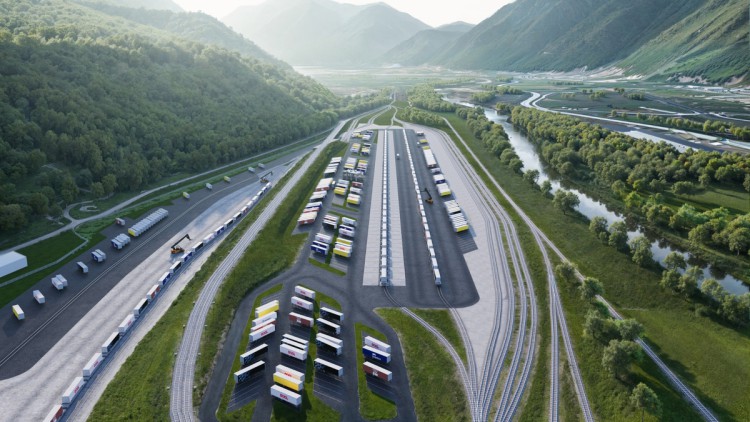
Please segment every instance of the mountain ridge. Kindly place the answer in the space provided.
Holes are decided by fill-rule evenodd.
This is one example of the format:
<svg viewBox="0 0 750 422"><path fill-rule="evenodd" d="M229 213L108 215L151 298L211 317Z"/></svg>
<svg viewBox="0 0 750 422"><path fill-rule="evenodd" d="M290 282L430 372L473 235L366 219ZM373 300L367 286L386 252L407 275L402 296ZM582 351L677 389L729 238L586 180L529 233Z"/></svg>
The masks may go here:
<svg viewBox="0 0 750 422"><path fill-rule="evenodd" d="M330 65L335 66L368 63L394 46L429 26L409 15L381 2L362 5L339 3L329 0L283 0L274 2L269 1L254 6L242 6L223 18L222 21L251 40L270 53L294 65Z"/></svg>

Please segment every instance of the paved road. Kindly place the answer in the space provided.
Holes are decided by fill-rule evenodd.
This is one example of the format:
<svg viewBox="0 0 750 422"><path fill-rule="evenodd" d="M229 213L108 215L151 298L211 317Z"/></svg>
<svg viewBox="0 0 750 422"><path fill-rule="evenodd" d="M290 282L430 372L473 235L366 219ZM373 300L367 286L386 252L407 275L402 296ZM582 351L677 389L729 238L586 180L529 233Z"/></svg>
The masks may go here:
<svg viewBox="0 0 750 422"><path fill-rule="evenodd" d="M55 236L65 231L73 229L79 225L86 222L95 220L112 215L145 197L166 187L173 186L192 180L200 179L209 174L224 169L234 167L243 162L247 163L253 161L257 161L256 157L283 150L297 144L306 142L315 137L325 133L328 131L323 131L319 133L298 141L276 148L266 151L261 154L211 169L205 172L178 180L167 185L160 186L143 192L104 211L81 219L76 219L69 215L70 209L82 203L73 204L67 207L64 211L65 217L71 221L64 226L51 232L8 249L0 251L0 254L14 250L18 250Z"/></svg>
<svg viewBox="0 0 750 422"><path fill-rule="evenodd" d="M206 283L190 315L177 356L174 369L171 396L170 415L173 421L189 421L194 420L192 399L195 367L200 341L208 312L218 290L224 280L234 267L242 256L244 252L275 212L287 198L288 193L300 179L310 164L318 157L325 146L332 142L336 134L344 126L344 122L340 122L327 138L305 161L297 170L266 207L263 212L247 231Z"/></svg>

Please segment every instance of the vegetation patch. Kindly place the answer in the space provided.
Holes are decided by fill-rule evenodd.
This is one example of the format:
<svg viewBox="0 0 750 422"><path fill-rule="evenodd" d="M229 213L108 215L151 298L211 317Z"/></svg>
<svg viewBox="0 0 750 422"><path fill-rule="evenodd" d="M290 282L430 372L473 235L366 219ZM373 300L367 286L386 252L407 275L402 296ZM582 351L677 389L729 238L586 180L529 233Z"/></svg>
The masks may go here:
<svg viewBox="0 0 750 422"><path fill-rule="evenodd" d="M241 237L244 232L259 216L267 204L293 174L293 169L268 193L269 197L252 210L225 239L187 285L163 317L138 345L132 354L123 365L96 405L89 419L93 421L148 420L169 420L170 386L175 353L182 338L183 327L204 284ZM262 252L263 248L256 248L260 241L274 231L270 230L265 233L261 232L249 249L242 261L252 259L251 252ZM277 229L282 220L290 217L283 212L289 208L282 208L268 223L266 228L273 225ZM314 180L312 170L302 180ZM254 286L263 281L245 280ZM298 246L291 250L291 260L298 250ZM209 333L209 326L204 333L204 339ZM283 257L279 252L275 257ZM291 196L296 192L292 188ZM301 167L302 160L297 164Z"/></svg>
<svg viewBox="0 0 750 422"><path fill-rule="evenodd" d="M451 344L465 365L467 361L466 349L455 322L448 310L430 309L411 309L424 320L439 331Z"/></svg>
<svg viewBox="0 0 750 422"><path fill-rule="evenodd" d="M266 225L240 261L219 289L206 321L206 329L201 340L200 354L196 364L196 402L200 401L225 333L230 324L235 311L242 299L261 283L274 277L293 264L308 234L292 235L296 222L317 182L317 175L321 174L332 157L341 153L346 147L346 143L336 142L327 147L309 168L297 184L291 190L288 195L288 206L280 207ZM296 169L305 161L300 160Z"/></svg>
<svg viewBox="0 0 750 422"><path fill-rule="evenodd" d="M414 320L398 309L377 309L377 313L397 332L404 352L406 365L417 418L424 421L470 421L471 417L464 389L459 377L453 360L434 337Z"/></svg>
<svg viewBox="0 0 750 422"><path fill-rule="evenodd" d="M582 273L598 278L604 286L606 298L625 316L635 316L632 311L653 313L653 318L641 321L645 327L646 337L662 356L670 356L669 366L685 380L702 399L707 399L710 405L719 402L719 398L726 397L724 386L731 382L746 385L750 370L748 365L718 361L713 356L729 356L736 350L745 350L750 344L747 329L740 330L740 335L724 336L722 342L708 344L700 334L701 330L724 332L720 325L708 318L691 318L694 313L692 305L659 288L659 274L655 271L638 267L628 256L604 247L588 230L588 222L573 215L561 215L541 191L528 188L528 183L506 166L498 165L494 157L484 153L484 146L472 136L464 121L451 113L446 116L497 181L501 180L504 189L565 254L570 259L578 265ZM627 412L629 390L636 381L643 381L657 392L663 406L663 415L674 415L673 419L694 420L697 416L672 389L658 368L648 359L636 366L628 383L621 382L604 373L601 364L603 347L585 342L582 335L582 326L586 307L577 301L576 291L563 294L567 290L560 286L566 317L589 397L598 416L605 419L615 419ZM742 401L735 401L722 406L712 406L718 417L741 418L748 415ZM692 345L689 350L662 337L650 337L651 330L658 332L672 330ZM697 378L693 368L697 366L713 367L714 371L704 372ZM674 316L666 320L656 316L668 312ZM477 169L481 177L491 186L481 170ZM658 392L655 386L664 386Z"/></svg>
<svg viewBox="0 0 750 422"><path fill-rule="evenodd" d="M355 323L355 335L357 363L358 388L360 401L359 407L361 416L367 420L385 420L397 417L397 409L395 403L388 399L380 396L368 388L367 383L367 376L361 368L365 360L361 352L363 345L363 332L370 336L382 341L387 342L387 337L378 331L361 323Z"/></svg>

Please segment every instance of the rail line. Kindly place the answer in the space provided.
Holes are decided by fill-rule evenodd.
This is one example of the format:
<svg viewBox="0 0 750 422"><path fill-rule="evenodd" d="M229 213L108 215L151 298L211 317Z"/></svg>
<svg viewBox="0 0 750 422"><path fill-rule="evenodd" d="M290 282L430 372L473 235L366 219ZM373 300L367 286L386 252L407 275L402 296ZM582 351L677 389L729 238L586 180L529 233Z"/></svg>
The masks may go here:
<svg viewBox="0 0 750 422"><path fill-rule="evenodd" d="M172 421L193 421L195 416L193 412L193 392L195 368L201 338L206 318L215 296L223 281L239 260L246 249L251 243L275 210L304 173L304 166L294 174L281 190L266 207L261 215L243 235L240 240L211 276L202 290L189 317L175 362L172 383L170 406L170 417ZM311 163L320 153L325 145L333 141L333 135L326 140L306 159Z"/></svg>
<svg viewBox="0 0 750 422"><path fill-rule="evenodd" d="M517 410L524 392L534 361L538 323L536 300L532 281L514 224L507 213L497 202L494 196L485 185L467 176L475 172L460 152L445 134L442 134L443 139L455 158L463 169L462 177L469 182L481 197L481 202L488 206L502 225L516 276L518 297L520 304L518 330L513 356L508 373L503 386L502 393L495 420L510 420ZM486 376L482 385L485 389L484 394L484 412L481 419L486 420L490 410L493 394L500 376L507 349L506 345L499 359L489 363L491 355L487 356L490 370L485 372ZM510 335L506 335L506 341L510 341ZM510 274L505 275L510 281ZM521 362L523 366L519 373Z"/></svg>
<svg viewBox="0 0 750 422"><path fill-rule="evenodd" d="M143 241L135 244L123 254L118 254L118 259L106 268L101 273L66 302L58 309L43 323L0 360L0 367L5 365L29 343L35 339L43 330L51 324L92 287L122 263L129 257L144 247L155 237L178 222L181 218L189 212L195 207L208 200L214 200L214 193L196 202L176 217L170 220L151 233L148 237L144 237ZM230 186L214 191L217 194L238 185ZM254 183L258 180L248 180L242 183L250 182Z"/></svg>
<svg viewBox="0 0 750 422"><path fill-rule="evenodd" d="M548 273L550 294L552 299L550 305L557 317L557 324L561 333L577 396L585 421L590 422L594 420L576 359L560 301L559 295L554 277L550 273L551 263L544 249L546 243L556 249L541 231L533 222L502 188L460 136L446 118L446 123L456 135L457 139L461 142L493 184L532 231L536 242L543 254ZM550 418L556 417L557 408L552 408L558 401L550 398ZM550 395L559 395L557 390ZM554 409L555 415L551 414Z"/></svg>

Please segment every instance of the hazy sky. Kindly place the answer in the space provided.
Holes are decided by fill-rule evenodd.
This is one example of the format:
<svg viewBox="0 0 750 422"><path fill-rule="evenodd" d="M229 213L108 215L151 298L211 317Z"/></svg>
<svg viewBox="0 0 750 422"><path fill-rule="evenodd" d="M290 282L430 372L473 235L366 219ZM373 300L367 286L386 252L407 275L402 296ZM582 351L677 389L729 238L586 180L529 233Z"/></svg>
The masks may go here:
<svg viewBox="0 0 750 422"><path fill-rule="evenodd" d="M415 17L432 26L436 26L461 20L470 23L477 23L490 16L502 6L513 1L511 0L380 0L399 10L410 14ZM173 0L184 9L191 11L201 11L221 19L239 6L249 4L258 4L267 0ZM377 2L377 0L343 0L338 3L367 4Z"/></svg>

